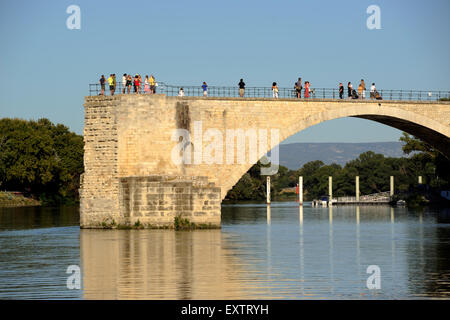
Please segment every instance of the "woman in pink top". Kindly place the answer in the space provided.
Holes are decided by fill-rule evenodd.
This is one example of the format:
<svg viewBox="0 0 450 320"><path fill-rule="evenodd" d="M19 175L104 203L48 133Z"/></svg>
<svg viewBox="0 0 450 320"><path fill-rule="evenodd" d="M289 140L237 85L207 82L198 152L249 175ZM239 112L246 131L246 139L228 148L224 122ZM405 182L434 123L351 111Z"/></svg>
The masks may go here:
<svg viewBox="0 0 450 320"><path fill-rule="evenodd" d="M150 93L149 79L147 74L145 78L144 93L148 94L149 93Z"/></svg>

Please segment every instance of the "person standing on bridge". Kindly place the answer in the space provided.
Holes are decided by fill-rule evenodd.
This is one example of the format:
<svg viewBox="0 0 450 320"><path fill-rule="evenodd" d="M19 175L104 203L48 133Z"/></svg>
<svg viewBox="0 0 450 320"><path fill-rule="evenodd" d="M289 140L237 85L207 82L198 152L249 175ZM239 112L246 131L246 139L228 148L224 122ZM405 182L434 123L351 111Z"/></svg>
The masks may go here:
<svg viewBox="0 0 450 320"><path fill-rule="evenodd" d="M150 88L150 92L151 94L155 94L156 92L156 81L153 75L152 73L149 79Z"/></svg>
<svg viewBox="0 0 450 320"><path fill-rule="evenodd" d="M122 81L122 86L123 88L122 93L125 94L126 86L127 78L127 74L125 74L127 73L123 74Z"/></svg>
<svg viewBox="0 0 450 320"><path fill-rule="evenodd" d="M273 98L279 99L278 98L278 92L279 90L276 82L273 82L272 88L273 94Z"/></svg>
<svg viewBox="0 0 450 320"><path fill-rule="evenodd" d="M344 91L344 87L342 83L339 83L339 95L340 99L343 99Z"/></svg>
<svg viewBox="0 0 450 320"><path fill-rule="evenodd" d="M144 85L144 93L149 93L150 91L149 83L149 79L148 75L146 75Z"/></svg>
<svg viewBox="0 0 450 320"><path fill-rule="evenodd" d="M102 75L99 81L101 86L101 91L100 95L104 95L105 91L105 84L106 80L104 75Z"/></svg>
<svg viewBox="0 0 450 320"><path fill-rule="evenodd" d="M302 85L302 79L300 78L297 79L299 80L295 83L294 87L296 91L297 97L297 98L301 98L301 92L303 88Z"/></svg>
<svg viewBox="0 0 450 320"><path fill-rule="evenodd" d="M238 83L239 89L239 93L240 97L244 97L245 89L245 82L244 84L243 79L240 79L240 82Z"/></svg>
<svg viewBox="0 0 450 320"><path fill-rule="evenodd" d="M371 100L375 99L375 94L376 90L375 83L372 83L370 90L370 98Z"/></svg>
<svg viewBox="0 0 450 320"><path fill-rule="evenodd" d="M203 96L206 97L207 95L207 90L208 86L207 86L206 82L203 82L202 88L203 90Z"/></svg>
<svg viewBox="0 0 450 320"><path fill-rule="evenodd" d="M309 98L310 89L310 85L309 81L305 81L305 87L304 98Z"/></svg>
<svg viewBox="0 0 450 320"><path fill-rule="evenodd" d="M184 95L184 91L183 88L180 88L178 96L180 97L184 97L185 93Z"/></svg>
<svg viewBox="0 0 450 320"><path fill-rule="evenodd" d="M139 82L138 75L136 74L134 78L133 84L134 90L134 91L137 95L138 92L138 90Z"/></svg>
<svg viewBox="0 0 450 320"><path fill-rule="evenodd" d="M108 79L108 80L110 91L111 96L115 95L114 94L113 76L111 73L110 76Z"/></svg>
<svg viewBox="0 0 450 320"><path fill-rule="evenodd" d="M362 84L360 83L358 87L358 89L359 97L362 98L362 92L363 88L362 90Z"/></svg>
<svg viewBox="0 0 450 320"><path fill-rule="evenodd" d="M351 99L352 97L352 92L353 88L351 82L348 82L348 87L347 85L348 91L348 99Z"/></svg>
<svg viewBox="0 0 450 320"><path fill-rule="evenodd" d="M128 75L127 78L126 85L127 89L127 93L130 94L132 83L132 79L131 75Z"/></svg>
<svg viewBox="0 0 450 320"><path fill-rule="evenodd" d="M365 83L363 79L361 79L361 84L360 82L361 88L361 93L360 95L363 100L365 99L365 94L366 88Z"/></svg>

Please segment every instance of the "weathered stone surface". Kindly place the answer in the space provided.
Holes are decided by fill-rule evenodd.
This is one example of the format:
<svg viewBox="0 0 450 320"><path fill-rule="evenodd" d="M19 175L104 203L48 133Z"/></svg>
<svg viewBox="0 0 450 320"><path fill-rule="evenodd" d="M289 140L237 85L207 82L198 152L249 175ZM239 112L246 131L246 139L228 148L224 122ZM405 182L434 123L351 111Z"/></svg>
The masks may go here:
<svg viewBox="0 0 450 320"><path fill-rule="evenodd" d="M162 95L117 95L85 97L85 126L84 130L85 152L84 158L85 170L81 180L81 227L92 228L113 224L134 224L137 220L155 225L173 223L174 214L189 214L191 222L220 225L220 202L228 191L253 164L249 159L250 151L257 147L246 142L243 150L233 145L234 152L244 151L245 163L227 163L225 153L227 129L279 130L279 142L304 129L321 122L344 117L357 117L377 121L410 133L429 143L450 157L450 104L446 102L413 102L395 101L263 99L256 98L170 97ZM195 164L195 152L203 148L195 138L194 123L202 121L202 135L209 129L215 129L223 135L224 154L220 159L220 163L208 163L201 157L201 163ZM175 164L172 160L172 152L179 141L172 138L176 129L186 129L191 136L192 164ZM269 144L262 150L257 150L258 159L271 149ZM210 141L202 143L208 145Z"/></svg>

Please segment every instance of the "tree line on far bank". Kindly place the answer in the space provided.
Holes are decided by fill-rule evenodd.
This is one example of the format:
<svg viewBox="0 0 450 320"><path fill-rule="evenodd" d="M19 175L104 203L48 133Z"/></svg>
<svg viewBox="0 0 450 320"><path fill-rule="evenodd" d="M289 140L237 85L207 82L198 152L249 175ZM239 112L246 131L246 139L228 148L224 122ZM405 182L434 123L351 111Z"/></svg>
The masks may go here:
<svg viewBox="0 0 450 320"><path fill-rule="evenodd" d="M80 182L80 176L83 172L83 137L72 132L64 125L51 123L48 119L43 119L27 121L28 120L3 118L0 122L0 190L19 191L29 195L47 205L72 204L77 202L79 198L78 193Z"/></svg>
<svg viewBox="0 0 450 320"><path fill-rule="evenodd" d="M404 144L402 148L404 153L410 156L401 158L387 157L370 151L360 154L358 158L350 161L343 166L334 163L327 165L318 160L306 163L299 170L290 170L284 166L280 166L277 174L271 176L271 199L276 200L282 200L289 193L285 193L286 188L293 188L297 186L299 176L303 176L305 202L328 195L328 177L333 176L333 196L355 196L355 177L360 176L360 195L389 191L390 185L390 176L395 176L395 192L398 198L408 199L412 202L417 202L417 198L427 194L435 193L440 190L450 188L450 161L434 148L414 137L404 133L400 139ZM264 200L266 196L266 176L260 175L261 162L259 162L251 168L227 194L226 199L234 201L241 200ZM418 176L422 176L423 185L418 186Z"/></svg>

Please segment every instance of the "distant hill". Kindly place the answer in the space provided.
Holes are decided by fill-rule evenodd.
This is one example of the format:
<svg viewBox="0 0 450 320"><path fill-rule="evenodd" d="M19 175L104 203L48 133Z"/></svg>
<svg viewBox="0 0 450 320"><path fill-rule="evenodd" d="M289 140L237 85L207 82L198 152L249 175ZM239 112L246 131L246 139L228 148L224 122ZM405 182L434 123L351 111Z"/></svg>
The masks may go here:
<svg viewBox="0 0 450 320"><path fill-rule="evenodd" d="M369 151L382 154L388 157L401 157L405 156L402 151L402 142L377 142L375 143L298 143L284 144L280 145L280 164L294 170L301 168L304 164L310 161L319 160L323 161L326 164L336 163L341 165L345 165L345 163L356 158L362 153Z"/></svg>

